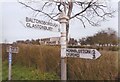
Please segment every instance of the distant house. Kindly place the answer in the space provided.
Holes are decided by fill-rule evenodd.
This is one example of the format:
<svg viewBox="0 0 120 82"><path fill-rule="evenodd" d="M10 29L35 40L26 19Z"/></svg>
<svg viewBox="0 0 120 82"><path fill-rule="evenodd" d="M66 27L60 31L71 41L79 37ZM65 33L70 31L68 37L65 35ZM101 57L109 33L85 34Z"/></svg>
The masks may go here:
<svg viewBox="0 0 120 82"><path fill-rule="evenodd" d="M45 45L60 45L60 37L52 37L48 38L44 38L40 39L39 43L40 41L40 44Z"/></svg>

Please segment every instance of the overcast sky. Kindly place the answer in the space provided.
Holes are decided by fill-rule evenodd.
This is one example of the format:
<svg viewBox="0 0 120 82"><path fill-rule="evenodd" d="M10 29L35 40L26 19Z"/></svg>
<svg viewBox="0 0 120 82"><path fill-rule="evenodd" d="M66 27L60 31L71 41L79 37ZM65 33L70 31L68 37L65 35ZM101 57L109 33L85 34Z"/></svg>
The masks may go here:
<svg viewBox="0 0 120 82"><path fill-rule="evenodd" d="M0 22L2 26L1 25L0 27L2 27L2 30L0 30L2 34L2 35L0 34L0 37L2 37L2 42L8 41L6 42L12 42L18 40L35 39L49 37L60 37L60 33L58 32L51 32L47 31L39 30L34 29L26 28L19 22L21 21L25 21L25 17L28 16L28 17L32 17L33 13L31 10L26 8L22 5L17 2L17 0L12 0L12 2L3 1L1 5L2 5L2 11L0 11L0 13L2 13L0 17L0 19L3 19L1 20L0 21ZM102 23L100 27L92 27L89 25L88 24L86 28L85 28L77 21L73 20L72 22L71 20L70 27L70 31L69 36L71 37L75 37L73 38L78 39L84 37L93 35L102 29L105 29L109 27L115 29L113 30L118 31L118 14L117 12L113 15L115 15L115 17L111 19L110 17L109 20L109 21ZM116 11L118 7L118 1L120 0L115 0L115 1L113 0L111 4L112 8L114 8Z"/></svg>

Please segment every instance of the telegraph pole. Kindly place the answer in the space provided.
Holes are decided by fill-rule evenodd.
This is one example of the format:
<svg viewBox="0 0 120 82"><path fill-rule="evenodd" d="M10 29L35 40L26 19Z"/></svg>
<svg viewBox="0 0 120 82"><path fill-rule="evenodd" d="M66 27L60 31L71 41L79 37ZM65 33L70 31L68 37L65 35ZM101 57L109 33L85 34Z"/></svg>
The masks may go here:
<svg viewBox="0 0 120 82"><path fill-rule="evenodd" d="M61 12L59 19L59 21L61 25L61 80L67 80L67 74L66 70L67 70L65 58L66 56L66 23L67 23L69 18L68 18L64 12Z"/></svg>

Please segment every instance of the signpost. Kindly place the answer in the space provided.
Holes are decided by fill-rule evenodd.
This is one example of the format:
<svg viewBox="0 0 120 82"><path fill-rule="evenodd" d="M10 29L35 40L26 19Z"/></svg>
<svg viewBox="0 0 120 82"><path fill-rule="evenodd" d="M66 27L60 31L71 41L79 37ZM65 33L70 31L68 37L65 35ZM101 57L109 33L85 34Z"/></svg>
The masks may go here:
<svg viewBox="0 0 120 82"><path fill-rule="evenodd" d="M12 53L18 53L18 49L19 51L18 47L14 47L11 46L7 47L7 51L9 54L8 53L9 57L8 59L9 63L9 69L8 72L9 70L8 76L8 80L11 80L11 70L12 58Z"/></svg>
<svg viewBox="0 0 120 82"><path fill-rule="evenodd" d="M60 14L59 21L61 24L61 80L66 80L67 78L66 73L67 75L66 68L66 64L65 60L66 54L66 23L67 23L69 18L66 16L64 12L63 12Z"/></svg>
<svg viewBox="0 0 120 82"><path fill-rule="evenodd" d="M52 31L61 32L61 42L60 40L61 44L61 80L67 80L67 73L66 68L67 70L65 58L68 57L79 58L92 59L96 59L100 57L102 55L95 49L86 49L82 48L84 49L80 48L67 48L66 45L66 25L69 19L68 16L67 17L64 11L62 11L61 13L60 11L59 21L60 25L55 23L47 22L45 21L32 18L26 17L26 22L25 27L38 29L43 30ZM17 49L15 50L13 49L12 51L10 48L9 52L10 50L9 55L11 61L11 56L12 56L10 52L14 51L13 52L15 53ZM61 26L61 30L60 28ZM10 74L9 76L11 76Z"/></svg>
<svg viewBox="0 0 120 82"><path fill-rule="evenodd" d="M100 57L101 55L96 49L92 49L78 48L67 48L66 51L66 57L70 57L79 58L92 59L96 59Z"/></svg>
<svg viewBox="0 0 120 82"><path fill-rule="evenodd" d="M26 20L25 27L38 29L48 31L60 32L60 25L56 23L48 22L41 20L33 18L27 17L26 16Z"/></svg>

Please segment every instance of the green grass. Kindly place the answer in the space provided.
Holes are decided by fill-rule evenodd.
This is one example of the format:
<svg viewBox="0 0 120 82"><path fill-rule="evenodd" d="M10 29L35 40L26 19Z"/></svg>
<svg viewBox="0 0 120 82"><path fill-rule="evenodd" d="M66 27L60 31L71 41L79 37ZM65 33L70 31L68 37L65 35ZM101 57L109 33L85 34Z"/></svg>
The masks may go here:
<svg viewBox="0 0 120 82"><path fill-rule="evenodd" d="M59 80L59 77L54 73L42 73L35 69L31 67L27 68L28 67L23 66L16 64L18 65L13 64L15 65L12 65L12 80ZM2 78L3 76L2 80L8 80L8 65L7 61L4 61L3 64L3 73Z"/></svg>
<svg viewBox="0 0 120 82"><path fill-rule="evenodd" d="M2 46L0 44L0 82L2 81Z"/></svg>
<svg viewBox="0 0 120 82"><path fill-rule="evenodd" d="M1 57L0 60L0 82L2 79L2 68Z"/></svg>
<svg viewBox="0 0 120 82"><path fill-rule="evenodd" d="M19 47L19 53L13 55L12 78L14 80L49 80L59 79L60 75L60 47L58 46L52 46L34 45L21 44L17 46ZM118 51L101 50L100 53L102 54L101 57L96 60L90 60L78 58L67 58L67 79L72 80L114 80L117 76L118 78ZM8 56L6 52L5 54L5 50L3 47L3 54L2 52L3 60L3 79L6 80L7 80L8 75L7 71L8 69L8 65L6 61L8 58Z"/></svg>
<svg viewBox="0 0 120 82"><path fill-rule="evenodd" d="M120 78L120 47L119 45L118 57L118 69L119 67L118 72L118 78ZM120 41L119 39L119 43L120 45Z"/></svg>

